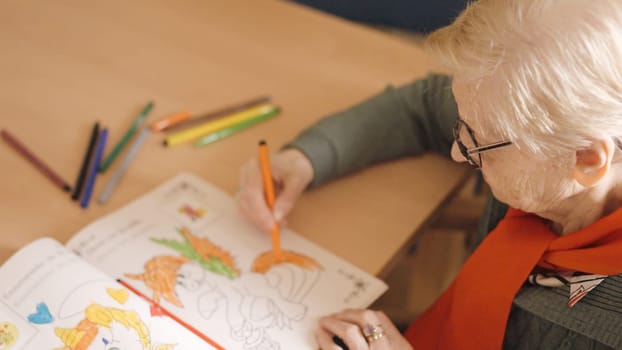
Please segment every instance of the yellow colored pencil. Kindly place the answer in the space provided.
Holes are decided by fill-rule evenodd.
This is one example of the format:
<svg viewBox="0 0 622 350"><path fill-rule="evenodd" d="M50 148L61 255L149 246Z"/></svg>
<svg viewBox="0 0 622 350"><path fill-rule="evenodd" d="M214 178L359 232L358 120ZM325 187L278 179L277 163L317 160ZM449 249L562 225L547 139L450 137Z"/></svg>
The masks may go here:
<svg viewBox="0 0 622 350"><path fill-rule="evenodd" d="M257 116L278 108L277 106L270 104L264 104L262 105L229 115L218 120L205 123L196 127L173 134L167 137L163 143L167 146L172 146L195 139L207 134L229 127L238 123L244 122Z"/></svg>

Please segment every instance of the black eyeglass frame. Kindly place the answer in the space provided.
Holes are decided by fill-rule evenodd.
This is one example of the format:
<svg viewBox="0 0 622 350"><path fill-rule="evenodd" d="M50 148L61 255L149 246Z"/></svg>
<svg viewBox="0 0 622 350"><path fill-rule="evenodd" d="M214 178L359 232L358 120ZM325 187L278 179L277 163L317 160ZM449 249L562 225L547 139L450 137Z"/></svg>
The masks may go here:
<svg viewBox="0 0 622 350"><path fill-rule="evenodd" d="M453 133L454 139L462 155L473 168L480 169L482 165L482 162L480 153L494 149L511 145L512 141L502 141L480 146L477 142L472 129L466 122L461 119L458 119L453 129ZM475 146L475 147L469 149L465 146L460 138L460 129L465 126L468 133ZM477 155L477 162L472 156L473 154Z"/></svg>

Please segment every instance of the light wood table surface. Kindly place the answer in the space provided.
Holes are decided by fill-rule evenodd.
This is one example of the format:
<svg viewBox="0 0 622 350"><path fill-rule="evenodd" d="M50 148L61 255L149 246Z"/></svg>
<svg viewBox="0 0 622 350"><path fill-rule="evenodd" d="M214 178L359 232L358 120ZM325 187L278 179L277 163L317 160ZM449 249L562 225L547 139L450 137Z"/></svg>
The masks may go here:
<svg viewBox="0 0 622 350"><path fill-rule="evenodd" d="M256 153L256 142L263 137L276 149L319 118L347 107L381 91L387 84L402 85L435 69L431 61L415 46L386 35L288 2L260 0L185 0L85 1L79 0L33 1L9 0L0 1L0 127L10 130L72 185L75 181L94 121L98 120L110 130L108 149L118 141L147 101L156 101L149 122L183 109L201 113L268 93L283 110L281 115L230 138L198 150L187 144L168 149L162 146L162 135L151 135L106 206L94 203L85 211L2 142L0 146L0 262L22 246L41 236L52 236L63 242L86 224L117 209L180 172L193 172L231 194L236 192L240 166ZM287 221L294 230L371 273L383 276L414 236L465 178L466 169L438 156L428 155L378 166L306 193ZM94 194L96 198L120 161L116 161L108 172L98 178Z"/></svg>

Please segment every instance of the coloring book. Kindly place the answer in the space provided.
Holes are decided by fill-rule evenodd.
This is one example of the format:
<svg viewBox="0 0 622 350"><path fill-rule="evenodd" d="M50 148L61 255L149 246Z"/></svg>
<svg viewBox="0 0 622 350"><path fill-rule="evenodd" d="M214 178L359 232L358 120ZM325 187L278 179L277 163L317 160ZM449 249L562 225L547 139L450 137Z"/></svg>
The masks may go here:
<svg viewBox="0 0 622 350"><path fill-rule="evenodd" d="M269 350L317 349L313 335L319 317L345 309L366 307L387 289L383 282L286 228L281 230L282 256L277 262L273 257L270 236L258 230L240 217L230 196L201 179L189 174L181 174L121 209L92 223L73 236L65 246L49 238L42 238L21 249L0 268L0 350L121 350L183 350L212 349Z"/></svg>

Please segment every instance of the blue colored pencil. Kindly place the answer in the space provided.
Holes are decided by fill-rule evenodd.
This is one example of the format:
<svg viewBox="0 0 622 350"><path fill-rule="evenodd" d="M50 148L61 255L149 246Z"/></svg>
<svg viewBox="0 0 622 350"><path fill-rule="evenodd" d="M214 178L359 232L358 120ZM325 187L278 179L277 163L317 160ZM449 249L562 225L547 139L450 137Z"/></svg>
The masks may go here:
<svg viewBox="0 0 622 350"><path fill-rule="evenodd" d="M84 192L81 200L80 204L82 208L87 208L91 197L99 167L106 143L108 134L108 131L105 127L100 133L98 139L94 157L90 168L88 177Z"/></svg>

